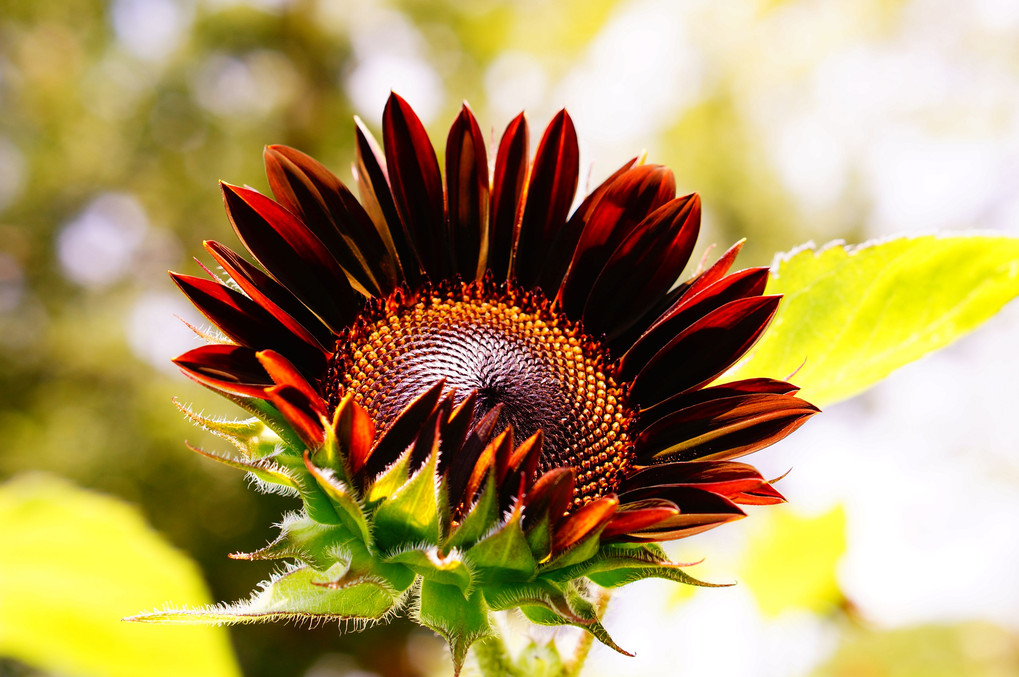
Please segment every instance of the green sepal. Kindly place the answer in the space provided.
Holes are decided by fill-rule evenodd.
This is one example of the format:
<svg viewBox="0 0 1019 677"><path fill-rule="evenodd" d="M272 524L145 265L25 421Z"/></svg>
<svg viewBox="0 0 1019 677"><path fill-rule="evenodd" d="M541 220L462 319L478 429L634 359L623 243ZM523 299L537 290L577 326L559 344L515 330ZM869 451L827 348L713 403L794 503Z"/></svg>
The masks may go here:
<svg viewBox="0 0 1019 677"><path fill-rule="evenodd" d="M466 594L470 591L473 581L473 576L469 566L463 559L458 551L454 550L443 556L436 547L431 546L424 548L413 548L391 555L384 560L388 563L397 563L405 566L426 580L457 587L462 593Z"/></svg>
<svg viewBox="0 0 1019 677"><path fill-rule="evenodd" d="M544 578L559 582L566 582L594 572L608 571L621 568L646 567L669 562L667 554L656 544L603 543L595 555L580 562L542 573Z"/></svg>
<svg viewBox="0 0 1019 677"><path fill-rule="evenodd" d="M481 585L487 585L532 580L537 570L537 562L532 554L521 526L521 513L518 505L506 522L466 551L466 557L475 565Z"/></svg>
<svg viewBox="0 0 1019 677"><path fill-rule="evenodd" d="M366 506L370 510L392 495L408 482L408 468L410 456L409 449L393 463L371 484L366 493L365 500Z"/></svg>
<svg viewBox="0 0 1019 677"><path fill-rule="evenodd" d="M484 486L477 500L454 530L445 544L445 548L456 548L465 549L478 542L498 522L499 514L496 491L493 478L489 477Z"/></svg>
<svg viewBox="0 0 1019 677"><path fill-rule="evenodd" d="M201 455L233 468L247 472L266 485L274 485L290 492L299 492L300 484L292 472L281 466L270 458L264 457L254 460L241 459L207 451L187 443L185 444L189 449ZM265 488L271 491L271 486Z"/></svg>
<svg viewBox="0 0 1019 677"><path fill-rule="evenodd" d="M230 420L209 418L197 413L174 397L172 401L190 422L214 435L230 442L247 457L253 459L259 459L275 454L282 441L280 437L258 418L252 418L240 420Z"/></svg>
<svg viewBox="0 0 1019 677"><path fill-rule="evenodd" d="M530 677L559 677L566 674L566 668L558 651L554 641L549 641L539 644L532 640L520 653L516 662L518 673Z"/></svg>
<svg viewBox="0 0 1019 677"><path fill-rule="evenodd" d="M538 562L543 562L551 555L552 535L550 516L546 510L533 524L529 524L526 532L526 536L529 547L533 555Z"/></svg>
<svg viewBox="0 0 1019 677"><path fill-rule="evenodd" d="M263 583L250 599L227 605L217 605L195 609L165 610L137 616L127 620L166 623L191 624L234 624L286 620L316 622L324 620L378 620L384 617L402 602L403 595L385 580L369 576L349 577L347 585L332 587L337 580L342 581L346 575L342 564L338 564L323 573L304 566L291 568Z"/></svg>
<svg viewBox="0 0 1019 677"><path fill-rule="evenodd" d="M484 637L493 635L489 620L489 613L481 592L477 591L465 597L457 587L427 580L421 583L418 617L420 623L441 635L446 639L449 645L456 675L460 673L465 657L472 643Z"/></svg>
<svg viewBox="0 0 1019 677"><path fill-rule="evenodd" d="M354 486L345 457L341 451L334 431L331 427L327 427L325 440L322 446L315 450L309 452L312 460L317 467L330 470L337 480L348 487Z"/></svg>
<svg viewBox="0 0 1019 677"><path fill-rule="evenodd" d="M347 566L350 560L350 548L358 538L342 525L324 525L300 513L293 513L286 516L280 525L281 533L275 540L263 548L251 553L235 553L230 556L234 559L257 560L269 560L293 558L323 572L339 562Z"/></svg>
<svg viewBox="0 0 1019 677"><path fill-rule="evenodd" d="M224 392L224 396L260 420L273 432L280 437L285 446L296 453L300 453L306 446L280 412L267 401L251 397L246 397Z"/></svg>
<svg viewBox="0 0 1019 677"><path fill-rule="evenodd" d="M531 582L506 585L487 586L483 589L486 602L491 609L500 611L518 608L535 607L543 609L557 618L564 619L562 622L546 623L555 625L564 623L584 625L587 620L576 614L570 606L562 587L541 579Z"/></svg>
<svg viewBox="0 0 1019 677"><path fill-rule="evenodd" d="M700 587L729 587L734 584L717 584L705 582L691 576L676 565L666 564L664 565L640 566L621 566L617 568L607 568L601 571L587 573L586 576L601 587L610 588L620 587L636 581L651 578L660 578Z"/></svg>
<svg viewBox="0 0 1019 677"><path fill-rule="evenodd" d="M521 610L528 619L537 624L554 626L563 625L572 625L584 629L604 644L622 654L629 656L633 655L617 645L600 622L597 616L597 611L595 607L582 593L575 582L565 586L565 595L569 605L575 617L580 618L580 623L544 607L538 606L522 606Z"/></svg>
<svg viewBox="0 0 1019 677"><path fill-rule="evenodd" d="M425 543L437 545L439 541L439 529L436 475L438 452L436 448L424 465L399 489L380 503L374 514L375 536L380 552L395 550L408 543Z"/></svg>
<svg viewBox="0 0 1019 677"><path fill-rule="evenodd" d="M347 485L334 475L334 471L329 468L321 468L309 463L306 468L327 497L344 526L359 537L364 545L371 547L372 543L370 528L362 508L358 501L354 498L352 490Z"/></svg>

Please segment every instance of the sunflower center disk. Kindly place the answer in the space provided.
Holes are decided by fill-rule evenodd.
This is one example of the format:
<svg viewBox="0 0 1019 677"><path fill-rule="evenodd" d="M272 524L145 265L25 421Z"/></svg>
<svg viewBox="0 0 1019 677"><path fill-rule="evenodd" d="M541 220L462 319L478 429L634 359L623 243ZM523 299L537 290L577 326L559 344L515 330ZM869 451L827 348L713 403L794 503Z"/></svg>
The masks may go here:
<svg viewBox="0 0 1019 677"><path fill-rule="evenodd" d="M338 350L333 391L336 397L353 391L355 401L365 407L380 427L386 427L409 402L443 378L447 389L455 389L457 404L477 390L476 422L496 405L503 405L496 432L511 424L518 444L540 429L545 435L538 473L562 466L576 469L577 505L613 491L632 454L627 428L632 418L621 389L605 371L606 349L585 335L579 326L552 312L548 300L539 292L456 284L407 296L398 292L362 316Z"/></svg>

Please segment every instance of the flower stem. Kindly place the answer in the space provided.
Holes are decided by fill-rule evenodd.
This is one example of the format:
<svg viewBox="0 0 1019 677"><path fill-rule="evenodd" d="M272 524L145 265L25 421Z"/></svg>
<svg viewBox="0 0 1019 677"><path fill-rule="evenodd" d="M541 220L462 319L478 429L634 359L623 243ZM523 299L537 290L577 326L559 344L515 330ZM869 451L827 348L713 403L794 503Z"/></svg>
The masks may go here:
<svg viewBox="0 0 1019 677"><path fill-rule="evenodd" d="M497 634L473 644L473 649L476 660L484 677L522 677L511 659L504 643Z"/></svg>
<svg viewBox="0 0 1019 677"><path fill-rule="evenodd" d="M566 663L563 670L563 677L579 677L581 671L595 639L594 635L585 631L581 636L574 650L573 655ZM595 601L596 618L600 621L604 616L609 601L611 597L611 590L596 587L596 597Z"/></svg>

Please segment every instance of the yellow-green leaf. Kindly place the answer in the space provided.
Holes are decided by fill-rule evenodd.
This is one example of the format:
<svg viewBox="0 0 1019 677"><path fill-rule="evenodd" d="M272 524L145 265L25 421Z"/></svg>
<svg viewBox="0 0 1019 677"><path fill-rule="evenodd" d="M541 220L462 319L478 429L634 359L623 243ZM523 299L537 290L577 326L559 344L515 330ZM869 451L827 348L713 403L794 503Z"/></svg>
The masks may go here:
<svg viewBox="0 0 1019 677"><path fill-rule="evenodd" d="M846 521L843 507L837 506L827 513L814 517L802 517L787 508L773 507L754 531L742 563L740 581L751 589L763 613L773 616L790 609L800 609L818 612L827 611L842 601L842 595L836 579L836 568L846 549Z"/></svg>
<svg viewBox="0 0 1019 677"><path fill-rule="evenodd" d="M239 674L226 633L220 628L147 627L121 622L121 618L171 599L195 605L210 601L198 568L184 555L171 547L143 521L136 509L117 500L75 487L60 479L37 475L17 478L0 487L0 615L0 656L8 656L51 673L103 677L231 677Z"/></svg>
<svg viewBox="0 0 1019 677"><path fill-rule="evenodd" d="M801 387L804 399L823 407L863 391L899 367L952 342L994 315L1006 303L1019 294L1019 238L969 234L965 235L908 237L850 247L836 244L819 249L803 248L779 260L765 293L785 295L773 323L751 354L723 377L722 381L762 376L784 379L796 371L792 381Z"/></svg>

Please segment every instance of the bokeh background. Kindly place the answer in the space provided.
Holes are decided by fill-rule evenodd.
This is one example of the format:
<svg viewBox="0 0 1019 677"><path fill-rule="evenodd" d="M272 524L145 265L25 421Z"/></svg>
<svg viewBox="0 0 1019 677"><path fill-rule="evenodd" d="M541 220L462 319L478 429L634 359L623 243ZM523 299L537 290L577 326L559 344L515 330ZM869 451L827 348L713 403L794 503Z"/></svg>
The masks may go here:
<svg viewBox="0 0 1019 677"><path fill-rule="evenodd" d="M227 552L260 548L293 500L253 494L238 474L186 451L182 440L217 445L189 426L170 401L173 395L207 412L229 415L231 406L181 377L168 360L199 342L180 320L203 323L165 276L168 268L196 274L202 239L234 240L220 203L218 179L266 189L260 150L268 142L295 145L348 178L355 113L377 130L386 96L395 89L416 108L442 152L447 128L465 99L496 139L512 116L526 109L535 138L556 110L566 105L576 124L591 186L640 151L675 170L680 190L703 195L706 243L750 238L739 263L757 266L807 240L856 242L895 234L978 228L1019 235L1019 4L1012 0L687 0L0 0L0 482L40 471L112 497L135 506L159 535L197 563L214 599L243 598L272 567L226 559ZM633 660L596 646L585 675L800 676L1019 675L1019 435L1016 431L1019 307L1013 304L975 335L900 371L866 395L830 408L793 437L755 457L767 476L792 471L780 484L791 505L669 547L679 561L707 560L691 572L736 587L677 593L671 584L641 583L615 594L606 624ZM273 625L231 629L228 637L245 676L423 676L448 670L440 640L402 620L361 634ZM44 538L62 554L49 560L51 581L117 544L99 534L87 551L59 547L66 535L57 528ZM10 612L0 624L0 676L58 674L4 644L14 630ZM96 578L94 593L113 595L124 583L111 556L109 575ZM59 674L102 675L101 668L64 667ZM0 579L0 609L15 586ZM54 621L50 642L71 641ZM141 638L152 627L128 626Z"/></svg>

